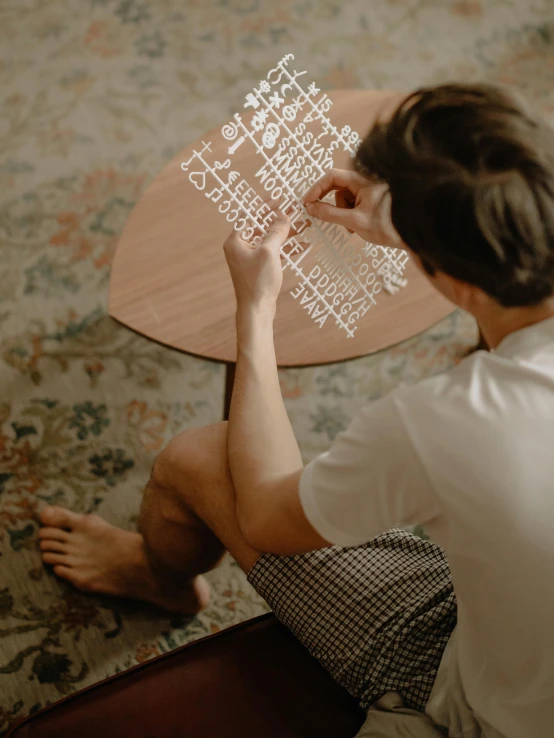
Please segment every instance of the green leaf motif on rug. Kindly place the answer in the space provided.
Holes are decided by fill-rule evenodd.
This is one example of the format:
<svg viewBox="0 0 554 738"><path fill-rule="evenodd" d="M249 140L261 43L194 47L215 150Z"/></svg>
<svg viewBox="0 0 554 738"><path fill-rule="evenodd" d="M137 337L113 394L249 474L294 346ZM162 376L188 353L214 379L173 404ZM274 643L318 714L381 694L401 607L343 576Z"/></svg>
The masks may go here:
<svg viewBox="0 0 554 738"><path fill-rule="evenodd" d="M128 470L133 468L134 464L133 460L125 456L125 451L120 448L115 449L107 448L89 458L92 474L104 480L109 486L114 486L120 477Z"/></svg>
<svg viewBox="0 0 554 738"><path fill-rule="evenodd" d="M35 527L33 524L29 524L21 530L13 529L8 530L11 546L14 551L18 551L24 548L30 549L31 548L35 549L34 541L32 546L28 544L31 543L29 539L34 535Z"/></svg>
<svg viewBox="0 0 554 738"><path fill-rule="evenodd" d="M102 432L103 428L109 426L110 421L106 416L107 412L107 408L105 404L94 405L88 401L80 405L73 405L74 414L69 424L69 428L77 428L77 437L81 440L85 440L89 434L97 436Z"/></svg>

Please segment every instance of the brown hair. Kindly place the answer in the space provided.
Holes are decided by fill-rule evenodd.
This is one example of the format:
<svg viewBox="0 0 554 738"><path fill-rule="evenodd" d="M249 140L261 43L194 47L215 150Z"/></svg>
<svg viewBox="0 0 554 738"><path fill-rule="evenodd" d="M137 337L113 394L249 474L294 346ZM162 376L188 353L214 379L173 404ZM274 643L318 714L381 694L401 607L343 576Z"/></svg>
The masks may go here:
<svg viewBox="0 0 554 738"><path fill-rule="evenodd" d="M404 243L419 256L427 273L433 275L438 270L479 287L505 307L535 305L554 294L554 131L509 90L488 84L447 84L418 89L402 102L389 121L376 123L363 141L355 157L355 169L370 180L386 183L389 192L391 221Z"/></svg>

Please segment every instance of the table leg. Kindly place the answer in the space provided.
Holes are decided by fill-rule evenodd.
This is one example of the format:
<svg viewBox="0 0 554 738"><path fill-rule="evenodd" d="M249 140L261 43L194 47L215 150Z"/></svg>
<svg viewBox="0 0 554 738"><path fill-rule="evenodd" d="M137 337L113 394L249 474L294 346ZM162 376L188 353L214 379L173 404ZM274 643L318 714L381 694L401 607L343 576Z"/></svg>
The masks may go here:
<svg viewBox="0 0 554 738"><path fill-rule="evenodd" d="M225 388L224 411L223 420L228 420L232 394L235 376L236 366L235 362L226 362L225 383Z"/></svg>

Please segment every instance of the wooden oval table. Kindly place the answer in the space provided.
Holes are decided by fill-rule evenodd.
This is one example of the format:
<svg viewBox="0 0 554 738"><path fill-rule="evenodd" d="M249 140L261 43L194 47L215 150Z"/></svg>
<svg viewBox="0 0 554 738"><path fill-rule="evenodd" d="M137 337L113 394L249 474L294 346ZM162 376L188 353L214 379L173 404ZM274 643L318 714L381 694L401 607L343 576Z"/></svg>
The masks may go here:
<svg viewBox="0 0 554 738"><path fill-rule="evenodd" d="M219 126L180 152L160 173L144 193L128 220L117 247L111 274L109 308L111 316L137 332L171 347L207 359L225 362L227 367L224 417L228 416L236 356L235 297L222 246L231 228L212 202L190 184L180 162L190 159L193 149L202 150L202 141L211 141L214 156L226 156L228 143L221 135ZM303 367L343 361L376 352L409 338L433 325L453 311L454 306L434 290L413 263L409 262L405 274L409 284L394 295L381 294L376 304L359 323L354 337L350 338L330 320L320 329L289 293L298 280L289 268L285 272L274 327L276 356L279 367ZM374 91L348 90L328 93L334 103L329 115L335 126L349 125L361 135L365 134L378 114L394 108L399 98L398 93ZM252 183L260 162L253 149L235 153L234 166ZM337 151L334 166L348 168L348 155Z"/></svg>

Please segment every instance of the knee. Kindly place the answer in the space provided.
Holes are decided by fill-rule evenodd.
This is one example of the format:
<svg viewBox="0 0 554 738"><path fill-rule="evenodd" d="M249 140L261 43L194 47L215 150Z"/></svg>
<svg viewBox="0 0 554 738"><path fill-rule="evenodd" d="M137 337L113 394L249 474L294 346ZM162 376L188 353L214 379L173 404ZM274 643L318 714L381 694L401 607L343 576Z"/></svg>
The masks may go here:
<svg viewBox="0 0 554 738"><path fill-rule="evenodd" d="M195 490L203 486L209 476L222 471L222 467L227 467L227 422L221 422L198 428L186 429L172 439L159 454L154 463L152 470L151 481L157 486L181 495L186 494L193 495Z"/></svg>

